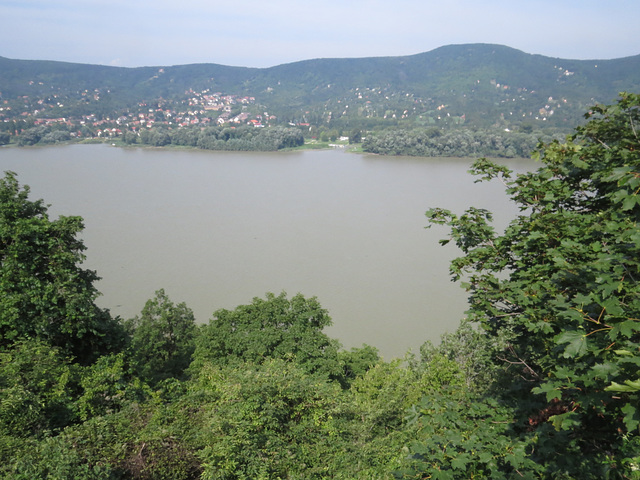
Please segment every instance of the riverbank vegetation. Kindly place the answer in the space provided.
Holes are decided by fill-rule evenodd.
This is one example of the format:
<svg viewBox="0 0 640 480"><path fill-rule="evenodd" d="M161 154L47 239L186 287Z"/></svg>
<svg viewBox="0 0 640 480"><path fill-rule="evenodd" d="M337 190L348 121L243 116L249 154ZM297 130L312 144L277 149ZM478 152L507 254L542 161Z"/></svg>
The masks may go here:
<svg viewBox="0 0 640 480"><path fill-rule="evenodd" d="M623 94L616 105L592 107L585 122L567 140L538 144L536 154L541 163L539 170L514 177L506 168L480 158L472 169L480 180L501 179L521 213L500 236L493 230L490 212L472 207L460 214L435 207L427 211L429 226L448 226L449 234L441 243L454 242L463 254L451 263L451 274L469 293L469 316L437 345L426 342L417 354L385 362L371 345L347 350L323 332L332 319L317 299L268 293L232 310L217 310L206 325L196 325L192 311L160 288L133 319L119 319L95 305L97 273L84 269L81 217L50 218L44 201L29 199L29 189L10 171L0 180L0 459L0 476L15 479L274 479L278 478L409 479L525 478L640 479L640 227L640 137L640 95Z"/></svg>
<svg viewBox="0 0 640 480"><path fill-rule="evenodd" d="M480 130L460 129L443 131L437 128L432 127L411 130L401 129L390 129L367 135L362 144L363 152L385 155L401 155L431 157L477 157L481 156L497 158L526 158L530 156L539 142L548 143L554 140L561 140L566 136L560 133L524 131L515 132L491 130Z"/></svg>
<svg viewBox="0 0 640 480"><path fill-rule="evenodd" d="M256 128L249 126L230 127L224 126L166 128L155 127L137 132L125 131L114 136L100 137L94 136L72 137L68 128L38 126L24 131L14 139L18 146L38 146L85 142L105 142L123 146L182 147L226 151L272 151L287 149L330 148L335 145L350 145L362 152L391 156L452 157L528 158L539 142L548 143L554 140L562 140L567 134L553 129L535 130L527 128L514 132L497 129L473 129L465 128L443 129L435 127L423 127L407 129L400 127L364 132L358 129L343 131L338 129L287 127Z"/></svg>

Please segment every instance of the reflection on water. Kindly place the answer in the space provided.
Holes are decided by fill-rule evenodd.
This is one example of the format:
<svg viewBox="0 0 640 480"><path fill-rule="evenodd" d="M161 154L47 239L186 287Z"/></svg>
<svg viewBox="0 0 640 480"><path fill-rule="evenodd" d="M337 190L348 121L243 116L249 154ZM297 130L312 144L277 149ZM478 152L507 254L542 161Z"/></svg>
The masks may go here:
<svg viewBox="0 0 640 480"><path fill-rule="evenodd" d="M436 205L459 212L471 205L495 211L501 225L515 213L499 182L476 184L467 172L471 159L426 159L365 156L349 154L339 150L278 153L240 153L112 148L104 145L77 145L36 149L0 149L0 169L17 171L21 183L31 185L32 199L43 198L51 205L51 215L82 215L85 220L86 267L97 270L102 279L97 287L103 294L99 303L125 319L138 313L156 289L164 288L175 303L185 301L200 322L206 322L217 308L232 308L268 291L317 296L335 321L328 333L350 348L365 343L378 347L387 359L417 349L426 340L437 340L443 332L455 328L465 309L465 292L449 281L448 263L457 253L453 246L440 247L436 241L447 233L443 227L426 230L425 210ZM519 169L530 168L532 162L516 163Z"/></svg>

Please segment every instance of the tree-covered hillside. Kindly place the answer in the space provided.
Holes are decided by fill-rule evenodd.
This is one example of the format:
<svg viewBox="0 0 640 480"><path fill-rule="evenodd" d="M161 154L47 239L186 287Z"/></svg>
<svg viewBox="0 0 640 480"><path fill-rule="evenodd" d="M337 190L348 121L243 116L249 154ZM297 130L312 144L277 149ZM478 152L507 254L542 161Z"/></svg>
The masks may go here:
<svg viewBox="0 0 640 480"><path fill-rule="evenodd" d="M640 155L640 94L623 94L616 105L591 107L586 123L565 140L540 144L536 154L542 164L537 171L518 175L483 158L474 163L473 172L483 180L500 179L521 213L500 235L493 230L490 212L472 207L460 214L436 207L426 212L429 225L447 225L451 233L441 243L455 242L463 255L451 263L451 275L469 291L469 312L456 331L443 336L439 345L424 343L418 355L384 362L371 345L346 351L323 332L332 320L317 298L269 294L232 310L217 310L206 325L195 325L192 311L160 289L135 318L122 320L95 306L97 273L83 269L82 219L75 217L50 218L45 202L31 198L14 173L6 172L0 185L0 477L13 479L100 480L129 479L523 479L640 479Z"/></svg>
<svg viewBox="0 0 640 480"><path fill-rule="evenodd" d="M408 127L434 126L450 128L462 125L475 128L495 126L516 129L522 125L568 129L578 123L582 112L595 102L611 102L620 91L640 90L640 56L611 60L565 60L533 55L499 45L474 44L449 46L413 56L345 59L315 59L266 68L246 68L207 64L129 68L74 64L61 62L13 60L0 57L0 99L5 105L0 115L5 122L26 115L35 118L71 117L96 115L113 119L126 116L140 106L176 110L181 104L201 112L200 117L214 114L189 100L193 94L214 93L252 99L256 107L237 108L237 113L247 112L263 123L301 124L318 127L368 130L399 126ZM224 120L217 113L213 118Z"/></svg>

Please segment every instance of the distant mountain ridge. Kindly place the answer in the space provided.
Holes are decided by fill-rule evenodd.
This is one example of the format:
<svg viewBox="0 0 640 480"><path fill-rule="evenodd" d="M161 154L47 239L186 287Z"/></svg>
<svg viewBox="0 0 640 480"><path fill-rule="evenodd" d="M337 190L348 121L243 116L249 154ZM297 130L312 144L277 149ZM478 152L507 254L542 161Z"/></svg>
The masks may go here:
<svg viewBox="0 0 640 480"><path fill-rule="evenodd" d="M0 100L12 100L18 97L38 97L54 94L73 102L88 92L100 91L103 102L115 110L136 103L184 97L186 91L211 91L255 97L256 102L284 121L362 126L379 123L408 123L417 125L437 125L446 117L450 123L484 126L504 123L508 126L524 122L541 122L558 127L573 127L588 107L598 102L611 103L620 91L640 91L640 55L612 60L567 60L526 53L506 46L488 44L446 45L431 51L410 56L307 60L265 68L252 68L207 64L128 68L49 61L17 60L0 57Z"/></svg>

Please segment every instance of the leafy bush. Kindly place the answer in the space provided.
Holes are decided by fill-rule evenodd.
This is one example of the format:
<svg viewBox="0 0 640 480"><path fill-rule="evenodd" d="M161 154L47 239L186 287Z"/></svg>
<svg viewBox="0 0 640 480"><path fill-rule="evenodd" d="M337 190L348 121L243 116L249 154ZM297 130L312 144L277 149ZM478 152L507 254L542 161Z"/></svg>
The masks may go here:
<svg viewBox="0 0 640 480"><path fill-rule="evenodd" d="M194 313L183 303L175 305L161 288L155 293L155 297L147 301L140 315L128 321L127 326L131 336L130 352L134 367L140 378L154 385L163 380L170 378L181 378L185 370L191 362L195 346L194 341L196 330Z"/></svg>
<svg viewBox="0 0 640 480"><path fill-rule="evenodd" d="M75 409L73 392L78 390L76 373L72 365L60 352L58 348L52 347L41 341L36 339L20 341L0 354L0 434L19 437L41 436L69 424L75 420Z"/></svg>
<svg viewBox="0 0 640 480"><path fill-rule="evenodd" d="M238 306L234 311L222 309L215 312L208 325L203 326L197 340L192 371L208 362L218 365L232 365L243 362L258 364L270 359L287 359L297 364L309 374L318 373L338 380L342 374L337 352L338 344L321 331L331 324L331 318L315 297L307 299L300 293L288 300L284 292L279 295L267 294L266 299L254 298L251 304Z"/></svg>
<svg viewBox="0 0 640 480"><path fill-rule="evenodd" d="M526 432L530 443L530 457L543 466L547 475L587 478L624 477L628 472L627 446L636 442L640 431L640 383L637 372L640 366L640 227L640 140L637 127L640 122L640 95L624 94L614 106L595 106L587 116L588 122L564 143L541 144L537 155L543 165L535 172L519 175L512 181L508 170L481 158L473 170L484 179L501 177L522 213L498 236L489 223L491 213L473 208L459 216L440 208L426 212L431 223L450 225L452 239L466 256L454 260L450 268L455 279L465 278L470 297L470 320L480 323L489 336L509 341L495 359L505 367L505 374L492 395L510 405L515 415L510 422L516 437Z"/></svg>
<svg viewBox="0 0 640 480"><path fill-rule="evenodd" d="M99 294L94 285L99 278L95 272L81 268L85 246L77 237L83 229L82 219L78 217L61 217L56 220L49 220L48 208L42 200L29 201L29 187L21 188L14 172L7 172L0 182L0 348L7 348L20 339L36 338L61 349L62 353L72 356L78 363L90 363L101 354L121 348L123 337L122 328L110 316L108 311L98 308L94 302Z"/></svg>

